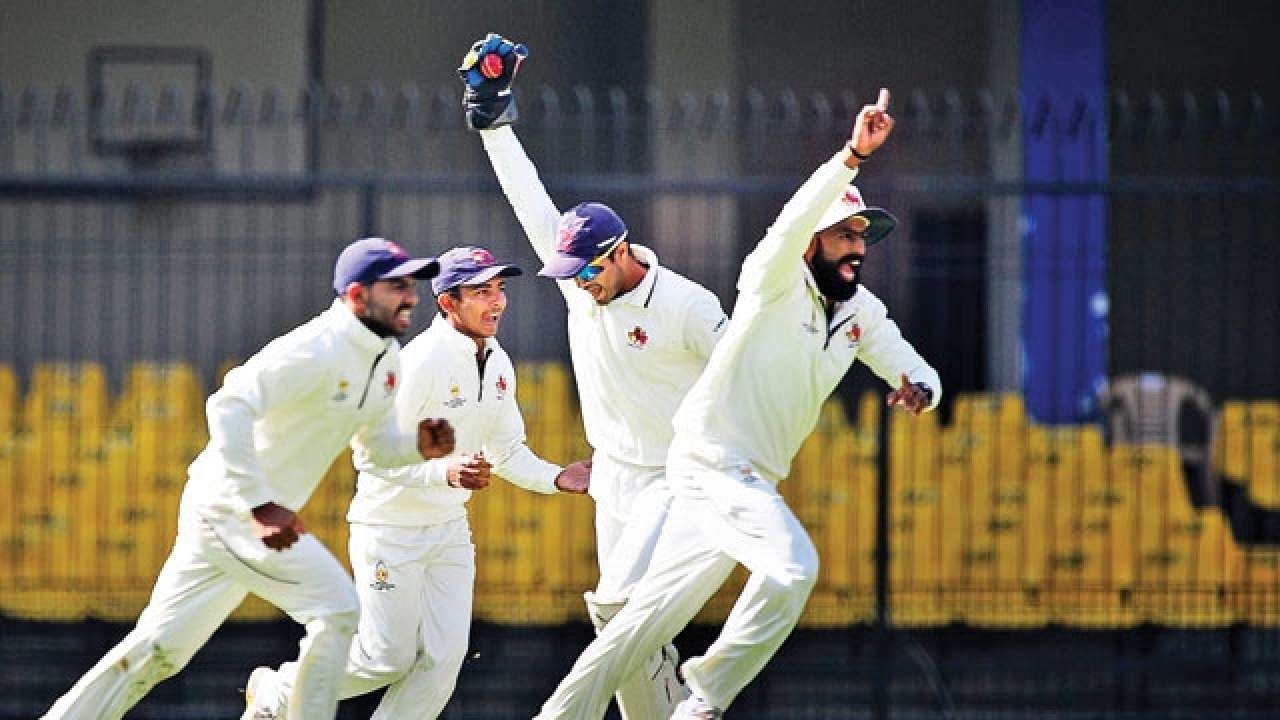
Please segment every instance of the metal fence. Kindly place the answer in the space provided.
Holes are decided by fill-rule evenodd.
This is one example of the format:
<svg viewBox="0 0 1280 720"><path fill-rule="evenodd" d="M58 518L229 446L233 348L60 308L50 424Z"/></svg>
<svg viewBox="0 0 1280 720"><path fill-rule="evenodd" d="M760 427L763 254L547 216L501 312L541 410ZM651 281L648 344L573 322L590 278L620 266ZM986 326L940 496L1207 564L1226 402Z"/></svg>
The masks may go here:
<svg viewBox="0 0 1280 720"><path fill-rule="evenodd" d="M903 221L892 241L872 251L865 280L942 375L948 394L940 413L914 423L879 413L876 382L860 369L843 386L782 487L823 553L824 573L798 634L734 709L746 717L1076 717L1268 717L1280 692L1280 326L1269 315L1280 303L1280 137L1272 108L1254 94L1116 94L1102 104L1069 97L1019 98L980 91L898 92L896 134L858 181L872 204L887 206ZM41 681L0 672L0 718L37 714L117 636L118 625L136 614L171 540L184 463L202 443L201 402L224 368L325 307L332 258L354 236L382 233L423 254L479 243L532 269L537 264L494 180L477 138L462 128L457 88L229 88L204 97L142 86L83 98L68 88L0 88L0 304L0 502L0 653L8 665L42 663ZM561 207L592 198L610 202L663 263L709 286L731 308L738 265L801 179L839 146L862 99L855 95L627 93L532 88L521 97L520 137ZM472 502L480 565L477 598L478 648L503 648L466 669L451 717L528 715L582 645L578 594L594 581L589 507L496 488ZM521 365L521 395L533 448L561 461L586 453L567 366L562 300L548 282L516 280L500 339ZM216 647L139 708L138 717L208 717L235 714L233 689L259 654L288 655L289 626L221 632ZM352 472L341 459L305 514L341 557ZM1062 383L1090 357L1103 361L1106 381L1082 408L1036 405L1032 387ZM1084 278L1099 276L1105 335L1091 339L1068 332ZM1061 334L1052 370L1028 366L1027 342L1040 329ZM1032 224L1052 222L1061 230L1050 252L1037 245ZM1101 156L1106 172L1075 174L1077 159ZM1049 171L1029 178L1024 159L1045 152ZM721 619L733 595L724 592L701 619ZM274 618L264 605L247 605L242 618ZM501 693L485 682L486 673L514 679ZM681 639L696 650L708 631L695 628ZM208 128L207 143L190 143L191 127Z"/></svg>

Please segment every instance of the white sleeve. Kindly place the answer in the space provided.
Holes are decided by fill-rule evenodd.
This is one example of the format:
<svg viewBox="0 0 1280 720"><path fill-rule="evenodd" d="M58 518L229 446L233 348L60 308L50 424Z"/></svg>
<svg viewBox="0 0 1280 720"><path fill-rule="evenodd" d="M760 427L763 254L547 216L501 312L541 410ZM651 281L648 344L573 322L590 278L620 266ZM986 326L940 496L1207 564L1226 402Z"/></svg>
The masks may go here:
<svg viewBox="0 0 1280 720"><path fill-rule="evenodd" d="M699 288L687 309L683 330L685 347L705 362L722 336L729 320L717 298L712 292Z"/></svg>
<svg viewBox="0 0 1280 720"><path fill-rule="evenodd" d="M292 356L287 353L260 354L227 373L222 387L208 398L206 409L210 438L209 448L219 456L233 497L239 509L246 511L275 500L275 494L266 481L257 455L254 437L254 423L273 407L298 401L312 389L316 359L305 352Z"/></svg>
<svg viewBox="0 0 1280 720"><path fill-rule="evenodd" d="M563 468L545 460L533 453L526 443L525 426L516 398L516 388L513 372L510 391L504 399L497 423L493 427L485 445L485 453L493 467L493 472L509 482L530 491L551 495L559 491L554 482Z"/></svg>
<svg viewBox="0 0 1280 720"><path fill-rule="evenodd" d="M497 129L480 131L481 139L497 178L533 248L542 262L547 263L555 254L560 212L546 190L535 167L509 125ZM566 296L576 288L569 281L557 281L557 285Z"/></svg>
<svg viewBox="0 0 1280 720"><path fill-rule="evenodd" d="M923 382L931 388L933 393L929 410L936 408L942 396L942 389L939 375L902 335L899 327L887 314L887 309L882 301L864 288L859 288L858 293L868 292L866 307L870 311L860 318L863 331L857 357L879 377L895 389L900 385L900 375L906 373L910 382Z"/></svg>
<svg viewBox="0 0 1280 720"><path fill-rule="evenodd" d="M857 170L848 168L838 155L818 168L785 205L758 245L745 260L738 284L740 293L772 297L785 291L801 280L803 255L814 233L815 227L828 207L857 174Z"/></svg>

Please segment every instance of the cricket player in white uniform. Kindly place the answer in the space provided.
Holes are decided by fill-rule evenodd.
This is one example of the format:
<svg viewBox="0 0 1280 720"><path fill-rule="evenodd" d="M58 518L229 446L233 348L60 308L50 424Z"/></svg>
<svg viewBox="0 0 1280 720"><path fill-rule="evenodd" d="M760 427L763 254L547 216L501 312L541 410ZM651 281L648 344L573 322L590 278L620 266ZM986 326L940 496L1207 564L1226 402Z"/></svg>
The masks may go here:
<svg viewBox="0 0 1280 720"><path fill-rule="evenodd" d="M739 294L725 337L675 415L676 438L668 459L668 475L676 495L648 571L633 591L628 603L585 651L541 711L540 719L596 720L604 715L610 694L651 653L682 630L740 562L752 572L718 639L703 656L685 661L681 673L693 693L670 717L718 719L741 690L756 676L795 626L818 574L818 555L809 537L775 487L787 475L794 456L815 425L822 405L856 358L896 388L886 399L915 413L935 407L941 395L938 375L903 338L881 301L857 282L866 247L882 239L896 224L886 211L866 207L851 182L861 164L883 143L892 129L887 90L882 89L877 104L862 108L846 146L809 178L789 201L756 249L746 258L738 283Z"/></svg>
<svg viewBox="0 0 1280 720"><path fill-rule="evenodd" d="M445 418L456 431L455 454L402 468L381 467L363 452L354 459L360 471L356 494L348 515L351 526L350 555L360 601L360 621L339 695L345 699L388 686L373 719L438 718L451 696L468 647L475 573L475 556L465 505L473 490L485 488L492 473L525 489L541 493L586 493L590 471L589 463L579 461L564 468L539 458L526 446L524 425L516 399L515 373L510 358L495 339L507 301L505 279L522 274L519 267L498 263L488 249L461 246L439 256L440 272L431 282L440 311L430 327L407 345L401 355L403 379L396 401L396 414L404 426L430 415ZM256 718L282 718L297 667L290 662L277 671L260 667L253 672L246 691Z"/></svg>
<svg viewBox="0 0 1280 720"><path fill-rule="evenodd" d="M118 720L156 684L178 672L250 592L274 604L305 627L288 719L322 720L335 717L338 685L358 616L357 596L343 567L314 536L306 533L298 514L335 458L349 442L381 464L397 466L446 455L453 449L452 430L445 421L420 422L416 435L403 433L392 410L400 373L398 336L408 330L417 298L414 278L431 276L439 269L435 260L410 258L396 245L379 238L364 238L345 248L335 266L334 289L339 296L328 311L269 344L226 377L224 385L207 400L210 443L191 465L180 508L178 537L135 628L50 709L45 719Z"/></svg>
<svg viewBox="0 0 1280 720"><path fill-rule="evenodd" d="M698 284L660 265L654 251L628 241L627 226L609 207L586 202L560 214L510 126L516 112L510 84L528 49L492 34L474 46L458 69L468 87L464 100L469 125L478 131L501 185L531 243L545 265L539 275L557 279L568 309L568 335L587 439L594 450L590 493L597 504L595 518L600 579L594 591L585 594L589 617L599 631L627 601L633 586L646 570L671 499L663 465L673 436L671 419L682 398L696 380L728 322L716 296ZM664 719L688 693L676 673L678 658L673 645L657 646L616 691L619 708L624 720Z"/></svg>

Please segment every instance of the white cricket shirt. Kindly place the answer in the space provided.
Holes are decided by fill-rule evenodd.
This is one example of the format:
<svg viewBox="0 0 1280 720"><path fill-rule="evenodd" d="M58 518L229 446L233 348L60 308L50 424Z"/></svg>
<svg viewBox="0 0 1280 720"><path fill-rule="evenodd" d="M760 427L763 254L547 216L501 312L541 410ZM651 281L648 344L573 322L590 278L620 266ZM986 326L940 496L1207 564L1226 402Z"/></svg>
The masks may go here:
<svg viewBox="0 0 1280 720"><path fill-rule="evenodd" d="M728 320L714 294L690 280L660 265L653 251L632 243L631 250L649 269L639 286L601 306L571 280L558 282L568 309L568 338L587 439L593 448L627 464L654 467L663 466L674 433L670 421L683 397L703 369L711 350L724 332ZM543 263L555 255L557 225L560 215L510 126L480 133L500 183L530 241Z"/></svg>
<svg viewBox="0 0 1280 720"><path fill-rule="evenodd" d="M493 467L492 473L525 489L546 494L558 492L554 481L563 468L538 457L526 446L525 427L516 399L515 371L508 355L492 337L486 340L483 365L478 358L476 342L455 330L447 319L438 314L429 328L408 344L400 355L405 378L394 407L401 426L416 427L419 421L430 417L447 419L455 430L455 455L483 452ZM359 472L356 495L348 512L349 522L411 526L434 525L465 516L470 490L451 487L447 483L448 456L397 468L382 467L359 451L354 458Z"/></svg>
<svg viewBox="0 0 1280 720"><path fill-rule="evenodd" d="M896 323L888 317L883 302L861 285L851 300L836 305L832 318L828 321L824 303L803 257L821 215L857 174L837 157L819 167L790 199L755 250L745 259L738 283L739 295L725 334L713 352L707 368L685 398L674 418L679 447L672 450L716 464L746 459L774 485L787 475L794 456L817 423L822 405L857 358L892 386L898 387L900 374L906 373L912 382L925 382L933 389L932 410L943 392L938 375L902 336Z"/></svg>
<svg viewBox="0 0 1280 720"><path fill-rule="evenodd" d="M364 326L340 300L311 321L274 340L226 376L223 386L207 400L210 443L191 464L183 501L204 515L243 513L271 501L295 511L302 508L337 456L350 443L363 447L366 454L389 466L421 462L416 433L401 432L392 409L400 377L399 342L392 338L381 338Z"/></svg>

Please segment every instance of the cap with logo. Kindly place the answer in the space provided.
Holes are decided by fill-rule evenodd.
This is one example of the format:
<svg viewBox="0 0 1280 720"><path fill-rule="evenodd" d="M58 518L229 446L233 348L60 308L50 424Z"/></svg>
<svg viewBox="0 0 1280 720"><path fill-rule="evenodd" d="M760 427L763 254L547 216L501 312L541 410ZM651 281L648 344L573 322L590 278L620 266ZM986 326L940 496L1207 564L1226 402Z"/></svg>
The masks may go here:
<svg viewBox="0 0 1280 720"><path fill-rule="evenodd" d="M884 209L876 207L867 207L857 187L850 184L831 204L815 227L815 232L820 232L851 217L861 218L860 226L854 229L862 233L867 246L873 245L886 237L897 225L897 219Z"/></svg>
<svg viewBox="0 0 1280 720"><path fill-rule="evenodd" d="M538 275L558 279L569 279L578 274L587 264L606 253L626 239L627 227L616 213L607 206L600 203L582 203L566 211L560 218L557 229L558 241L554 256L544 264Z"/></svg>
<svg viewBox="0 0 1280 720"><path fill-rule="evenodd" d="M354 241L341 252L334 266L333 288L341 296L351 282L366 284L381 280L409 276L425 279L433 277L440 268L435 258L411 258L398 244L379 237L369 237Z"/></svg>
<svg viewBox="0 0 1280 720"><path fill-rule="evenodd" d="M523 274L522 270L515 265L498 263L492 253L484 248L473 246L464 246L451 249L442 254L438 259L440 271L432 280L432 291L437 295L459 286L477 285L485 283L496 277L511 277Z"/></svg>

